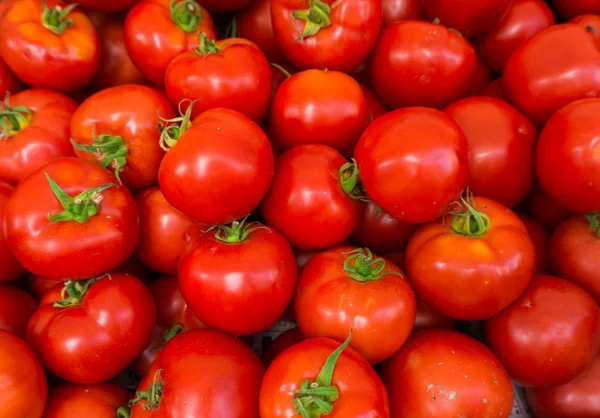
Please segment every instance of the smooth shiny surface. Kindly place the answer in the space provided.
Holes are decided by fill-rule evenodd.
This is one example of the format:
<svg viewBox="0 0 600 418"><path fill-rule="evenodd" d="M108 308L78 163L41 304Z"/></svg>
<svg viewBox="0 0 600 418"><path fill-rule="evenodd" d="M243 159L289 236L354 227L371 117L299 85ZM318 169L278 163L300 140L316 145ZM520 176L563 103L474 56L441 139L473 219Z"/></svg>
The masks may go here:
<svg viewBox="0 0 600 418"><path fill-rule="evenodd" d="M400 20L425 20L424 12L422 7L421 0L382 0L383 21L384 25L390 24Z"/></svg>
<svg viewBox="0 0 600 418"><path fill-rule="evenodd" d="M0 93L1 97L5 97L7 93L16 93L23 89L23 85L20 81L9 68L0 56Z"/></svg>
<svg viewBox="0 0 600 418"><path fill-rule="evenodd" d="M62 383L51 388L48 395L48 401L44 413L43 418L63 418L67 417L106 418L115 416L118 408L126 405L130 398L129 392L113 383L103 383L92 385L78 385L67 383Z"/></svg>
<svg viewBox="0 0 600 418"><path fill-rule="evenodd" d="M13 333L21 338L25 338L25 333L28 321L37 308L37 301L29 294L23 290L14 286L8 285L0 285L0 328Z"/></svg>
<svg viewBox="0 0 600 418"><path fill-rule="evenodd" d="M25 269L20 264L10 250L8 246L3 228L0 231L0 266L3 266L0 270L0 283L7 283L13 281L25 273ZM14 190L13 186L0 181L0 222L4 223L4 210L8 199Z"/></svg>
<svg viewBox="0 0 600 418"><path fill-rule="evenodd" d="M274 34L271 16L271 0L254 0L249 6L235 14L235 19L237 24L238 36L252 41L257 44L271 63L283 64L287 61Z"/></svg>
<svg viewBox="0 0 600 418"><path fill-rule="evenodd" d="M600 41L600 15L586 14L582 14L570 20L569 23L578 24L589 32L596 38L599 43Z"/></svg>

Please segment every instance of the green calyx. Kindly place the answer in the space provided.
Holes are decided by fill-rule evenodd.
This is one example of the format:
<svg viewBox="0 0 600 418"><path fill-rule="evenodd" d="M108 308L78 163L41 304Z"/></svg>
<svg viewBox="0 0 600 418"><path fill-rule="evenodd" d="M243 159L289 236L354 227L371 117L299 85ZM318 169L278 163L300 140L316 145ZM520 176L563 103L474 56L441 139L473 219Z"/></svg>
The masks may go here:
<svg viewBox="0 0 600 418"><path fill-rule="evenodd" d="M302 33L296 38L299 40L316 35L321 29L331 26L330 13L331 15L331 7L322 1L318 0L309 0L309 8L304 10L296 10L292 12L292 17L298 19L305 21L305 27Z"/></svg>
<svg viewBox="0 0 600 418"><path fill-rule="evenodd" d="M300 385L300 389L293 392L294 396L292 401L295 412L303 418L319 418L323 415L329 415L333 410L333 403L338 399L339 395L338 388L332 385L332 380L335 366L344 349L348 346L352 335L352 329L347 338L342 345L337 348L327 359L315 381L307 380L302 381Z"/></svg>
<svg viewBox="0 0 600 418"><path fill-rule="evenodd" d="M61 291L61 300L54 303L53 306L59 308L65 308L79 306L91 286L97 281L103 277L111 275L106 274L106 275L85 280L79 281L66 281L62 290Z"/></svg>
<svg viewBox="0 0 600 418"><path fill-rule="evenodd" d="M465 193L466 197L461 195L460 202L455 202L456 208L455 210L448 213L453 217L451 227L455 233L465 236L478 238L484 236L492 225L489 218L485 213L477 211L475 201L472 193L468 189Z"/></svg>
<svg viewBox="0 0 600 418"><path fill-rule="evenodd" d="M586 218L589 222L592 230L595 231L596 236L600 238L600 213L590 213L586 215Z"/></svg>
<svg viewBox="0 0 600 418"><path fill-rule="evenodd" d="M223 242L232 244L244 242L251 233L257 229L262 229L260 228L268 229L268 227L257 222L246 223L249 214L240 221L236 221L232 222L231 226L223 225L214 225L205 231L207 232L215 230L214 237Z"/></svg>
<svg viewBox="0 0 600 418"><path fill-rule="evenodd" d="M361 186L359 176L359 171L357 165L356 160L352 159L352 161L345 164L340 168L339 173L340 183L343 190L353 199L368 202L370 200L365 194Z"/></svg>
<svg viewBox="0 0 600 418"><path fill-rule="evenodd" d="M74 197L67 195L61 187L46 173L44 173L53 192L63 207L63 211L53 215L49 213L48 218L51 222L58 222L75 221L79 223L86 223L90 217L95 216L99 210L99 205L103 198L101 193L108 188L118 186L117 184L105 184L86 191Z"/></svg>
<svg viewBox="0 0 600 418"><path fill-rule="evenodd" d="M61 35L65 30L73 25L73 20L68 17L71 11L77 7L77 3L71 4L64 8L58 5L52 8L48 7L45 0L42 0L43 11L41 19L43 26L57 35Z"/></svg>
<svg viewBox="0 0 600 418"><path fill-rule="evenodd" d="M122 406L124 407L119 407L116 412L116 418L130 418L131 412L131 407L127 406Z"/></svg>
<svg viewBox="0 0 600 418"><path fill-rule="evenodd" d="M217 41L210 40L205 33L200 33L199 44L195 49L196 53L200 55L205 59L207 59L209 55L221 53L223 47L217 46Z"/></svg>
<svg viewBox="0 0 600 418"><path fill-rule="evenodd" d="M154 376L153 382L149 389L145 391L137 391L132 403L140 403L143 410L157 410L160 405L161 400L164 389L164 383L161 379L161 370L157 370Z"/></svg>
<svg viewBox="0 0 600 418"><path fill-rule="evenodd" d="M0 110L0 140L3 137L12 137L19 133L19 131L30 124L33 114L32 110L26 107L22 106L11 107L8 102L8 94Z"/></svg>
<svg viewBox="0 0 600 418"><path fill-rule="evenodd" d="M96 155L97 161L101 166L113 168L116 177L121 185L120 173L127 164L128 148L121 136L114 136L106 134L97 137L93 128L92 130L93 144L79 144L70 139L74 148L80 151Z"/></svg>
<svg viewBox="0 0 600 418"><path fill-rule="evenodd" d="M170 5L170 10L172 21L180 27L184 32L191 33L195 32L202 19L202 9L196 1L192 0L185 0L177 2L175 0L171 0Z"/></svg>
<svg viewBox="0 0 600 418"><path fill-rule="evenodd" d="M374 258L370 249L366 248L359 248L357 249L346 253L348 256L344 262L344 269L352 279L361 282L366 282L378 280L389 274L402 276L401 273L393 271L385 271L386 264L384 258Z"/></svg>
<svg viewBox="0 0 600 418"><path fill-rule="evenodd" d="M160 121L157 127L160 133L160 147L167 153L177 142L182 135L192 126L191 117L193 106L196 102L188 99L184 99L179 104L179 112L180 116L172 119L165 119L159 116ZM189 102L189 104L185 112L182 111L182 106Z"/></svg>

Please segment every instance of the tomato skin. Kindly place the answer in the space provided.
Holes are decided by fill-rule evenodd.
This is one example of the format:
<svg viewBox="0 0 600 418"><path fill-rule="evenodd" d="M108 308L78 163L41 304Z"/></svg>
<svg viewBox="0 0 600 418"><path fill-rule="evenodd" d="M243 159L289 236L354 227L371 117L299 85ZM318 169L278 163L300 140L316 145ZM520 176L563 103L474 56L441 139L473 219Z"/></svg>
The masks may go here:
<svg viewBox="0 0 600 418"><path fill-rule="evenodd" d="M12 72L0 56L0 93L1 97L6 97L7 93L16 93L22 90L23 86L19 79Z"/></svg>
<svg viewBox="0 0 600 418"><path fill-rule="evenodd" d="M441 328L454 329L456 325L456 321L432 309L423 302L417 299L417 307L415 320L412 332L414 333L425 329L434 328Z"/></svg>
<svg viewBox="0 0 600 418"><path fill-rule="evenodd" d="M18 261L12 253L9 248L5 233L3 229L0 229L0 264L2 267L0 270L0 283L8 283L15 280L26 272L23 266ZM14 188L7 183L0 181L0 225L3 225L5 207L10 196L14 192Z"/></svg>
<svg viewBox="0 0 600 418"><path fill-rule="evenodd" d="M236 23L239 37L251 40L262 50L269 62L274 63L284 63L287 61L275 37L273 27L271 16L271 0L255 0L247 7L235 14Z"/></svg>
<svg viewBox="0 0 600 418"><path fill-rule="evenodd" d="M263 364L268 368L277 356L287 349L304 340L304 338L298 327L294 327L284 332L274 339L263 353L262 358Z"/></svg>
<svg viewBox="0 0 600 418"><path fill-rule="evenodd" d="M371 122L387 113L391 110L376 94L368 84L361 82L360 85L364 95L369 113Z"/></svg>
<svg viewBox="0 0 600 418"><path fill-rule="evenodd" d="M460 100L447 107L444 112L460 126L469 143L470 153L470 189L475 195L488 197L510 208L515 206L527 197L535 182L535 154L538 132L535 126L512 106L500 100L484 97L473 97Z"/></svg>
<svg viewBox="0 0 600 418"><path fill-rule="evenodd" d="M572 213L570 210L562 206L551 197L537 184L524 202L524 208L527 213L551 230L555 229L558 225L567 219Z"/></svg>
<svg viewBox="0 0 600 418"><path fill-rule="evenodd" d="M7 12L17 0L3 0L0 4L0 21L2 20Z"/></svg>
<svg viewBox="0 0 600 418"><path fill-rule="evenodd" d="M305 27L305 23L299 19L289 18L295 10L308 10L309 1L303 0L271 0L271 11L274 33L285 56L293 66L301 70L310 69L325 69L350 73L366 60L376 44L382 24L382 9L381 0L356 0L349 2L336 2L332 0L321 0L332 7L330 16L331 26L320 29L316 35L307 37L301 40L298 39Z"/></svg>
<svg viewBox="0 0 600 418"><path fill-rule="evenodd" d="M76 416L84 416L88 418L105 418L115 416L118 408L126 405L130 398L129 392L113 383L103 383L92 385L79 385L67 383L62 383L51 388L48 395L48 402L44 411L44 418L62 418L76 414L81 414Z"/></svg>
<svg viewBox="0 0 600 418"><path fill-rule="evenodd" d="M204 7L214 12L222 13L223 12L230 12L240 10L246 7L251 4L253 0L199 0L198 3Z"/></svg>
<svg viewBox="0 0 600 418"><path fill-rule="evenodd" d="M511 104L510 100L506 94L504 88L502 78L498 78L487 85L487 87L482 91L480 95L482 96L495 98L503 101L509 104Z"/></svg>
<svg viewBox="0 0 600 418"><path fill-rule="evenodd" d="M591 14L600 15L600 4L594 0L550 0L551 4L558 14L566 18L572 18L579 15L587 14Z"/></svg>
<svg viewBox="0 0 600 418"><path fill-rule="evenodd" d="M0 328L13 333L20 338L24 338L28 320L37 308L37 302L30 294L14 286L8 285L0 285Z"/></svg>
<svg viewBox="0 0 600 418"><path fill-rule="evenodd" d="M374 121L364 132L356 147L354 156L356 160L363 185L371 199L391 216L404 222L419 223L431 221L440 217L447 211L450 204L457 200L462 190L467 186L469 174L468 149L467 140L457 124L439 110L422 108L407 108L393 111ZM424 161L432 161L425 165Z"/></svg>
<svg viewBox="0 0 600 418"><path fill-rule="evenodd" d="M341 344L337 341L329 338L313 338L298 343L281 353L268 368L263 380L260 393L260 418L289 417L295 417L292 401L292 391L299 389L302 381L308 379L315 380L328 357ZM382 382L368 362L351 347L347 347L342 353L337 362L333 374L332 385L337 387L339 391L339 398L335 401L333 411L326 417L333 418L359 417L382 418L389 417L389 402L387 394Z"/></svg>
<svg viewBox="0 0 600 418"><path fill-rule="evenodd" d="M103 199L99 206L99 212L82 225L75 221L59 222L51 222L48 218L49 213L55 214L61 212L63 208L52 191L45 176L46 172L68 195L73 196L101 185L115 183L116 179L111 173L96 164L72 157L53 160L32 173L19 184L5 207L5 230L8 245L15 256L28 271L41 276L57 280L68 278L75 280L98 276L118 266L125 261L134 250L138 236L139 225L137 208L131 194L124 186L108 188L101 193ZM77 239L86 236L85 240Z"/></svg>
<svg viewBox="0 0 600 418"><path fill-rule="evenodd" d="M580 15L570 20L569 19L569 23L577 24L586 29L593 35L598 42L600 42L600 16L591 14L583 14L585 15Z"/></svg>
<svg viewBox="0 0 600 418"><path fill-rule="evenodd" d="M535 250L535 259L534 274L542 274L550 272L549 259L550 233L546 227L540 222L525 214L519 212L516 213L526 228Z"/></svg>
<svg viewBox="0 0 600 418"><path fill-rule="evenodd" d="M440 418L465 416L472 417L509 418L513 405L513 389L509 376L498 359L485 345L466 335L451 330L425 330L412 335L398 353L385 363L380 373L390 396L391 418L418 417Z"/></svg>
<svg viewBox="0 0 600 418"><path fill-rule="evenodd" d="M481 57L477 56L477 67L475 73L471 79L470 86L467 92L466 97L479 96L493 79L494 76L491 69Z"/></svg>
<svg viewBox="0 0 600 418"><path fill-rule="evenodd" d="M572 380L584 373L592 363L600 347L600 316L597 305L593 298L581 288L565 280L552 276L536 275L526 290L513 304L498 315L485 323L485 331L490 347L498 356L514 380L522 386L529 387L559 386Z"/></svg>
<svg viewBox="0 0 600 418"><path fill-rule="evenodd" d="M170 0L142 0L129 10L126 16L124 28L126 47L131 60L143 75L158 86L165 86L165 73L172 60L181 53L192 50L198 45L199 33L205 33L209 39L216 39L217 35L212 18L206 9L202 8L202 17L195 31L187 32L179 26L172 18L170 8Z"/></svg>
<svg viewBox="0 0 600 418"><path fill-rule="evenodd" d="M425 20L424 12L422 7L421 0L382 0L383 24L388 25L400 20Z"/></svg>
<svg viewBox="0 0 600 418"><path fill-rule="evenodd" d="M112 13L117 12L124 11L130 8L140 0L76 0L78 1L70 0L66 0L67 3L76 3L88 11L97 12Z"/></svg>
<svg viewBox="0 0 600 418"><path fill-rule="evenodd" d="M43 277L30 274L28 278L27 290L31 294L38 300L42 298L48 291L58 283L56 280L51 280Z"/></svg>

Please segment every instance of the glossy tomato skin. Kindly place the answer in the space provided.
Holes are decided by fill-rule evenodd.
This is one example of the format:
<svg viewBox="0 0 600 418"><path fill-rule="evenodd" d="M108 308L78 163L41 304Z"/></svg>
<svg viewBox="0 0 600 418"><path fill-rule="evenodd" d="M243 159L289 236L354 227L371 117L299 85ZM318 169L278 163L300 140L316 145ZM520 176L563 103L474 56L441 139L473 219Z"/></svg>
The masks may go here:
<svg viewBox="0 0 600 418"><path fill-rule="evenodd" d="M513 405L513 390L510 378L500 362L486 346L472 338L454 331L437 329L421 331L411 336L398 353L385 363L380 373L388 391L391 403L391 418L425 417L440 418L466 416L472 417L509 418Z"/></svg>
<svg viewBox="0 0 600 418"><path fill-rule="evenodd" d="M8 246L16 257L28 271L41 276L57 280L68 278L76 280L97 276L118 266L126 260L133 251L137 242L139 227L138 212L134 201L129 191L123 186L113 186L101 192L102 200L97 214L89 218L88 222L81 224L75 221L51 222L47 215L60 213L63 208L53 192L45 176L45 172L70 196L74 196L101 185L115 184L116 180L112 174L97 164L71 157L53 160L31 174L19 184L5 207L5 228Z"/></svg>
<svg viewBox="0 0 600 418"><path fill-rule="evenodd" d="M27 287L28 292L34 296L37 300L41 299L44 295L46 293L59 282L55 280L51 280L40 276L29 274L28 280Z"/></svg>
<svg viewBox="0 0 600 418"><path fill-rule="evenodd" d="M8 285L0 285L0 328L13 333L19 337L24 338L28 320L37 308L37 302L30 294L14 286Z"/></svg>
<svg viewBox="0 0 600 418"><path fill-rule="evenodd" d="M263 364L268 368L279 354L296 344L304 340L302 333L298 327L294 327L284 332L274 339L263 353L262 358Z"/></svg>
<svg viewBox="0 0 600 418"><path fill-rule="evenodd" d="M386 25L393 23L400 20L424 20L425 18L424 12L422 7L421 0L382 0L382 4L383 24Z"/></svg>
<svg viewBox="0 0 600 418"><path fill-rule="evenodd" d="M295 417L292 401L293 391L299 389L302 381L308 379L314 381L331 353L340 346L340 342L329 338L313 338L301 342L292 346L279 355L268 368L262 383L260 394L260 418ZM327 418L342 418L363 416L373 418L381 418L390 417L388 396L382 382L368 362L351 347L347 347L340 356L335 366L333 374L332 385L338 388L339 398L335 401L333 409Z"/></svg>
<svg viewBox="0 0 600 418"><path fill-rule="evenodd" d="M596 75L600 70L600 46L592 34L576 24L568 23L550 27L537 33L515 51L507 63L503 75L504 87L513 104L526 116L535 123L540 125L547 121L558 110L576 100L600 95L600 80ZM563 59L567 54L568 60Z"/></svg>
<svg viewBox="0 0 600 418"><path fill-rule="evenodd" d="M391 107L395 109L413 106L420 106L442 108L467 95L471 86L471 79L475 76L477 69L477 56L472 46L460 34L450 31L444 26L422 21L400 21L387 26L382 32L371 58L371 83L378 96Z"/></svg>
<svg viewBox="0 0 600 418"><path fill-rule="evenodd" d="M0 19L1 21L7 12L17 0L5 0L0 3Z"/></svg>
<svg viewBox="0 0 600 418"><path fill-rule="evenodd" d="M549 273L550 269L549 254L550 238L551 236L549 230L540 222L524 213L518 212L517 214L527 230L535 250L535 260L534 273L539 274Z"/></svg>
<svg viewBox="0 0 600 418"><path fill-rule="evenodd" d="M567 219L572 213L571 211L557 202L537 184L524 202L523 207L527 213L551 230L555 229L558 225Z"/></svg>
<svg viewBox="0 0 600 418"><path fill-rule="evenodd" d="M368 195L388 214L401 221L412 223L428 222L438 218L444 214L452 202L456 201L462 190L467 186L469 174L468 141L456 123L438 110L422 108L407 108L393 111L377 119L366 129L358 143L354 154L362 181Z"/></svg>
<svg viewBox="0 0 600 418"><path fill-rule="evenodd" d="M223 12L230 12L240 10L246 7L251 4L253 0L199 0L198 3L204 7L214 12L222 13Z"/></svg>
<svg viewBox="0 0 600 418"><path fill-rule="evenodd" d="M600 15L584 14L585 15L580 15L568 21L570 23L578 24L592 34L596 39L596 40L600 42Z"/></svg>
<svg viewBox="0 0 600 418"><path fill-rule="evenodd" d="M469 142L470 154L470 190L476 195L488 197L510 208L524 200L534 186L535 180L535 152L538 134L536 127L516 109L501 100L484 97L472 97L455 102L444 110L445 114L454 120L461 128Z"/></svg>
<svg viewBox="0 0 600 418"><path fill-rule="evenodd" d="M9 68L0 56L0 97L6 97L7 93L16 93L23 89L22 83L20 81Z"/></svg>
<svg viewBox="0 0 600 418"><path fill-rule="evenodd" d="M27 343L8 331L0 330L0 377L2 377L2 391L0 391L0 416L26 418L41 418L43 413L48 391L46 379L41 364Z"/></svg>
<svg viewBox="0 0 600 418"><path fill-rule="evenodd" d="M247 7L235 14L238 36L252 41L262 50L269 62L281 64L288 61L283 54L274 33L271 15L271 0L254 0Z"/></svg>
<svg viewBox="0 0 600 418"><path fill-rule="evenodd" d="M363 92L367 105L371 122L387 113L391 110L376 94L373 90L367 83L361 82L360 86Z"/></svg>
<svg viewBox="0 0 600 418"><path fill-rule="evenodd" d="M193 126L183 134L176 144L167 154L162 161L159 172L159 183L164 196L169 204L196 221L207 224L226 224L242 218L252 212L260 203L272 183L274 168L273 153L268 139L260 127L245 116L235 111L226 109L214 109L204 113L193 121Z"/></svg>
<svg viewBox="0 0 600 418"><path fill-rule="evenodd" d="M510 7L512 0L423 0L422 4L426 15L430 20L439 19L441 23L447 27L458 31L467 37L472 37L484 34L499 23L506 15Z"/></svg>
<svg viewBox="0 0 600 418"><path fill-rule="evenodd" d="M487 215L489 219L489 227L483 236L477 237L462 235L453 230L451 213L441 219L419 227L409 242L406 255L406 266L408 275L418 297L435 310L455 319L472 320L486 319L498 313L514 301L527 286L532 277L535 257L534 247L523 224L515 214L504 206L489 199L476 197L474 201L476 210Z"/></svg>
<svg viewBox="0 0 600 418"><path fill-rule="evenodd" d="M485 322L485 330L489 345L500 359L514 380L519 384L526 387L558 386L566 383L581 375L592 363L600 347L600 316L597 305L593 298L581 288L563 279L542 275L536 275L526 290L511 306L495 317Z"/></svg>
<svg viewBox="0 0 600 418"><path fill-rule="evenodd" d="M308 10L309 2L305 0L271 0L271 11L275 36L285 56L293 66L299 69L325 69L349 73L356 69L369 55L376 43L382 24L382 6L380 0L357 0L350 2L336 2L332 0L321 0L332 8L329 18L332 26L320 29L316 35L298 39L305 27L305 23L301 19L289 18L295 10Z"/></svg>
<svg viewBox="0 0 600 418"><path fill-rule="evenodd" d="M470 86L467 91L466 97L479 96L493 79L494 76L491 69L481 57L477 56L477 67L475 73L471 79Z"/></svg>
<svg viewBox="0 0 600 418"><path fill-rule="evenodd" d="M349 75L336 71L306 70L293 75L283 82L274 95L270 111L270 137L277 149L285 151L304 144L323 144L334 148L347 157L351 156L358 140L370 121L369 111L365 97L358 82Z"/></svg>
<svg viewBox="0 0 600 418"><path fill-rule="evenodd" d="M0 283L5 283L12 282L25 273L25 269L21 265L10 250L7 242L4 230L0 228L0 264L2 267L0 270ZM0 221L2 226L3 224L5 207L10 196L14 192L14 188L7 183L0 181Z"/></svg>
<svg viewBox="0 0 600 418"><path fill-rule="evenodd" d="M124 389L113 383L101 383L93 385L79 385L68 383L62 383L50 389L48 396L48 401L44 413L44 418L61 418L69 416L84 416L88 418L104 418L116 416L116 412L119 407L127 405L131 395Z"/></svg>
<svg viewBox="0 0 600 418"><path fill-rule="evenodd" d="M550 0L550 4L554 7L558 14L566 18L572 18L579 15L587 14L591 14L600 15L600 4L593 0Z"/></svg>
<svg viewBox="0 0 600 418"><path fill-rule="evenodd" d="M117 12L124 11L130 8L140 0L78 0L76 3L85 9L89 11L111 13ZM67 0L67 3L75 3L75 1L71 0Z"/></svg>
<svg viewBox="0 0 600 418"><path fill-rule="evenodd" d="M43 26L41 18L43 10L41 1L35 0L17 1L8 11L0 25L0 54L10 68L23 82L32 87L49 89L66 92L73 92L88 84L94 77L99 67L101 47L99 37L92 23L85 13L76 9L70 12L68 16L74 23L59 35ZM65 3L54 0L45 2L50 9L56 6L65 7Z"/></svg>
<svg viewBox="0 0 600 418"><path fill-rule="evenodd" d="M178 55L186 51L193 50L198 44L200 33L204 33L210 39L217 39L213 19L206 9L202 8L201 20L193 31L188 32L181 27L173 20L170 9L170 0L141 0L127 14L124 27L126 48L132 61L142 74L155 84L161 86L165 86L165 73L171 61Z"/></svg>

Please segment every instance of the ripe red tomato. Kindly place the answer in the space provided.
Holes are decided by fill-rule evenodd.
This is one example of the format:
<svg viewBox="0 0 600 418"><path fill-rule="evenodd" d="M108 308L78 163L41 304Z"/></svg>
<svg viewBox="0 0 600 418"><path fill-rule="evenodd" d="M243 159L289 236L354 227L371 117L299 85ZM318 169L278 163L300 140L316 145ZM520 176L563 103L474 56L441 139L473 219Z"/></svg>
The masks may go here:
<svg viewBox="0 0 600 418"><path fill-rule="evenodd" d="M539 32L528 40L512 54L505 67L503 77L504 87L513 104L535 123L541 125L562 107L576 100L600 95L600 78L596 76L600 70L600 49L594 36L579 25L568 23L553 26Z"/></svg>
<svg viewBox="0 0 600 418"><path fill-rule="evenodd" d="M0 53L5 62L18 77L31 87L44 88L67 92L73 92L83 87L91 81L99 68L100 56L100 40L95 28L85 13L71 5L66 7L65 3L55 0L23 0L16 2L7 12L0 25Z"/></svg>
<svg viewBox="0 0 600 418"><path fill-rule="evenodd" d="M42 298L50 289L59 283L59 281L53 280L48 279L43 277L30 274L28 277L27 290L38 300Z"/></svg>
<svg viewBox="0 0 600 418"><path fill-rule="evenodd" d="M271 68L272 80L273 83L272 88L272 95L273 97L281 84L295 73L294 69L287 65L271 64Z"/></svg>
<svg viewBox="0 0 600 418"><path fill-rule="evenodd" d="M0 21L2 20L6 13L12 6L16 1L17 0L2 0L4 1L0 2Z"/></svg>
<svg viewBox="0 0 600 418"><path fill-rule="evenodd" d="M47 278L58 280L66 278L77 280L100 275L120 265L131 255L137 242L139 225L137 208L131 194L125 187L115 184L116 180L112 174L98 165L72 157L53 160L32 173L20 183L6 205L5 210L5 230L8 246L15 256L28 271Z"/></svg>
<svg viewBox="0 0 600 418"><path fill-rule="evenodd" d="M376 94L368 84L361 82L360 86L363 92L367 105L371 122L376 119L383 115L391 110Z"/></svg>
<svg viewBox="0 0 600 418"><path fill-rule="evenodd" d="M512 106L500 100L486 97L473 97L457 101L443 111L460 126L468 141L470 150L470 189L474 194L487 197L510 208L515 206L527 197L535 183L535 154L538 132L535 126Z"/></svg>
<svg viewBox="0 0 600 418"><path fill-rule="evenodd" d="M167 418L178 417L221 416L229 418L258 418L258 398L260 385L264 372L264 367L258 358L245 343L231 336L209 329L194 329L177 335L164 346L149 372L141 382L131 413L131 418Z"/></svg>
<svg viewBox="0 0 600 418"><path fill-rule="evenodd" d="M208 11L193 0L141 0L127 14L124 27L125 41L130 58L138 69L151 81L155 84L161 86L165 86L165 73L171 61L181 53L192 50L198 46L200 34L204 33L209 39L216 39L217 35L212 18Z"/></svg>
<svg viewBox="0 0 600 418"><path fill-rule="evenodd" d="M230 12L240 10L246 7L251 4L253 0L198 0L201 5L214 12L220 12L218 13L226 12Z"/></svg>
<svg viewBox="0 0 600 418"><path fill-rule="evenodd" d="M503 101L509 104L511 104L510 100L506 94L504 88L502 78L498 78L490 83L481 93L481 96L492 97Z"/></svg>
<svg viewBox="0 0 600 418"><path fill-rule="evenodd" d="M543 224L531 217L522 213L516 213L523 223L527 230L535 251L535 258L534 273L539 274L550 272L549 261L549 256L550 234L548 230Z"/></svg>
<svg viewBox="0 0 600 418"><path fill-rule="evenodd" d="M306 70L293 75L283 82L274 95L270 111L270 136L275 148L285 151L304 144L323 144L334 148L347 157L351 156L361 135L370 122L369 111L365 97L358 82L349 75L336 71Z"/></svg>
<svg viewBox="0 0 600 418"><path fill-rule="evenodd" d="M51 388L48 394L48 400L43 417L46 418L62 418L70 416L79 416L89 418L103 418L112 417L123 418L123 415L117 415L117 410L128 403L130 396L127 391L113 383L103 383L92 385L78 385L67 383L62 383Z"/></svg>
<svg viewBox="0 0 600 418"><path fill-rule="evenodd" d="M339 342L329 338L313 338L301 342L289 348L279 355L268 368L263 380L260 392L260 418L293 417L301 414L302 410L311 411L314 416L320 416L319 412L326 414L328 418L362 417L377 418L389 417L389 403L388 396L382 382L368 362L353 349L348 346L350 337L340 346ZM321 394L313 391L319 389ZM312 416L305 412L304 416ZM318 402L311 400L317 398Z"/></svg>
<svg viewBox="0 0 600 418"><path fill-rule="evenodd" d="M296 344L304 340L304 338L298 327L294 327L284 332L274 339L263 353L262 358L263 363L267 368L272 363L279 354Z"/></svg>
<svg viewBox="0 0 600 418"><path fill-rule="evenodd" d="M387 213L398 220L413 223L427 222L439 218L448 210L450 204L458 199L461 192L467 185L469 175L468 142L458 125L448 117L438 110L422 108L408 108L393 111L379 118L368 127L359 141L354 153L364 188L373 201Z"/></svg>
<svg viewBox="0 0 600 418"><path fill-rule="evenodd" d="M156 310L152 296L144 284L133 276L120 273L115 273L83 281L61 283L50 290L40 301L40 306L29 321L27 332L27 339L34 349L47 369L59 377L73 383L86 384L99 383L113 378L144 350L149 342L156 323Z"/></svg>
<svg viewBox="0 0 600 418"><path fill-rule="evenodd" d="M421 330L433 328L443 328L454 329L456 325L456 321L432 309L423 302L417 299L417 307L415 320L412 332L414 333Z"/></svg>
<svg viewBox="0 0 600 418"><path fill-rule="evenodd" d="M0 264L2 267L0 270L0 283L5 283L12 282L25 273L25 269L20 264L10 250L7 241L4 230L0 228ZM1 181L0 182L0 225L3 225L5 207L10 196L15 189L10 185Z"/></svg>
<svg viewBox="0 0 600 418"><path fill-rule="evenodd" d="M0 285L0 328L13 333L19 337L24 338L27 325L30 317L37 310L37 301L28 293L14 286L8 285Z"/></svg>
<svg viewBox="0 0 600 418"><path fill-rule="evenodd" d="M5 97L9 93L16 93L23 89L23 85L20 81L8 67L2 58L0 56L0 97Z"/></svg>
<svg viewBox="0 0 600 418"><path fill-rule="evenodd" d="M551 197L537 184L524 202L524 208L529 214L548 228L552 230L569 217L572 213L572 212L558 203Z"/></svg>
<svg viewBox="0 0 600 418"><path fill-rule="evenodd" d="M384 26L400 20L425 20L424 12L422 7L421 0L382 0L383 22Z"/></svg>
<svg viewBox="0 0 600 418"><path fill-rule="evenodd" d="M425 330L412 335L399 352L383 365L381 375L389 394L391 403L391 418L418 417L470 417L509 418L513 405L513 387L506 371L500 362L486 346L471 337L449 330Z"/></svg>
<svg viewBox="0 0 600 418"><path fill-rule="evenodd" d="M194 220L206 224L226 224L242 218L250 213L258 206L271 184L273 178L274 164L273 153L268 139L260 127L245 116L235 111L226 109L214 109L205 112L193 121L193 126L184 133L163 159L159 172L159 183L164 196L169 204Z"/></svg>
<svg viewBox="0 0 600 418"><path fill-rule="evenodd" d="M551 4L557 12L560 15L566 18L571 18L580 15L587 14L591 14L600 15L600 4L595 0L549 0Z"/></svg>
<svg viewBox="0 0 600 418"><path fill-rule="evenodd" d="M536 275L529 286L513 304L495 317L486 321L485 330L489 345L498 356L514 380L522 386L531 387L557 386L565 384L579 376L590 367L600 348L600 315L597 304L591 296L581 288L565 280L550 276Z"/></svg>
<svg viewBox="0 0 600 418"><path fill-rule="evenodd" d="M0 330L0 375L2 379L2 389L0 393L0 416L7 417L32 418L40 418L43 413L48 391L46 379L41 364L29 346L22 340L8 331Z"/></svg>
<svg viewBox="0 0 600 418"><path fill-rule="evenodd" d="M271 0L271 11L274 34L285 56L293 66L299 69L325 69L349 73L356 69L369 55L377 41L382 24L382 0L359 0L349 1L321 0Z"/></svg>
<svg viewBox="0 0 600 418"><path fill-rule="evenodd" d="M132 7L138 0L71 0L65 0L69 3L76 3L80 6L89 11L111 13L117 12L124 11Z"/></svg>
<svg viewBox="0 0 600 418"><path fill-rule="evenodd" d="M600 42L600 16L596 15L588 14L584 14L586 15L581 15L569 20L569 23L577 24L585 29L593 35L596 39L596 40Z"/></svg>
<svg viewBox="0 0 600 418"><path fill-rule="evenodd" d="M493 79L494 75L490 68L482 58L478 56L477 59L477 66L476 71L470 81L470 85L467 91L466 97L479 96Z"/></svg>
<svg viewBox="0 0 600 418"><path fill-rule="evenodd" d="M418 297L433 309L454 319L477 320L489 318L508 306L524 291L532 277L535 257L534 247L523 224L517 216L504 206L489 199L480 197L474 198L467 194L453 211L449 212L441 219L419 227L410 240L406 255L406 266L408 275Z"/></svg>
<svg viewBox="0 0 600 418"><path fill-rule="evenodd" d="M379 97L392 108L415 106L442 108L467 95L471 86L471 81L477 71L477 56L472 46L459 34L440 25L422 21L400 21L387 26L382 32L371 58L371 83Z"/></svg>
<svg viewBox="0 0 600 418"><path fill-rule="evenodd" d="M238 36L252 41L262 50L269 62L282 64L287 61L274 34L273 26L271 16L271 0L255 0L248 6L235 14L235 20L237 27Z"/></svg>

